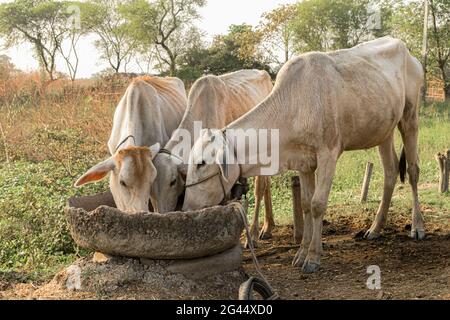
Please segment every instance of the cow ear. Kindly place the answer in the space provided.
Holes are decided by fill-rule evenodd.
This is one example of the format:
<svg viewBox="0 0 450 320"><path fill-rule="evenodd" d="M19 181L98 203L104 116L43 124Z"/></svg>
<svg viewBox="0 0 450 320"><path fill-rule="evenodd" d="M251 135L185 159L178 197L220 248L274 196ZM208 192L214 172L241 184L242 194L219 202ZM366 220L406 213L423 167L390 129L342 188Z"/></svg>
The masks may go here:
<svg viewBox="0 0 450 320"><path fill-rule="evenodd" d="M150 147L151 157L152 155L152 160L157 156L161 149L161 147L160 143L158 143L154 144L154 145Z"/></svg>
<svg viewBox="0 0 450 320"><path fill-rule="evenodd" d="M180 176L183 180L185 182L187 177L188 167L188 165L186 164L182 164L178 165L177 169Z"/></svg>
<svg viewBox="0 0 450 320"><path fill-rule="evenodd" d="M115 162L113 158L111 157L103 162L99 164L98 164L86 172L83 176L79 178L75 184L75 187L80 187L86 184L91 183L97 182L101 180L107 176L109 172L114 170L115 168Z"/></svg>

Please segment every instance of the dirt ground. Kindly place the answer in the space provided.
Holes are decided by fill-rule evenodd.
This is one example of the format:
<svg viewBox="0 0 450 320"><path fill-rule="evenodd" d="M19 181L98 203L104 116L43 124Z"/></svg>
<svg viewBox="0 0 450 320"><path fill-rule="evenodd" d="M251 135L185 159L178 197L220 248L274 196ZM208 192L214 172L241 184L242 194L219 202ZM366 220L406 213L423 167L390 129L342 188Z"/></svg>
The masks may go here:
<svg viewBox="0 0 450 320"><path fill-rule="evenodd" d="M293 246L292 228L288 227L277 228L271 241L262 241L257 251L263 271L271 284L283 299L293 300L376 299L439 299L450 300L450 233L442 232L436 232L428 235L426 240L422 242L414 241L407 236L407 229L403 232L394 231L386 232L381 239L374 241L367 241L362 238L363 232L348 233L348 230L337 230L335 226L329 224L324 227L324 249L321 267L317 273L310 275L305 275L297 268L291 266L292 260L298 249ZM381 290L369 290L366 285L368 278L372 275L367 273L369 266L379 266L381 271ZM256 275L250 256L247 251L245 269L249 274Z"/></svg>
<svg viewBox="0 0 450 320"><path fill-rule="evenodd" d="M450 234L448 230L434 229L434 232L429 233L425 241L418 242L408 238L408 230L390 229L386 230L381 239L374 241L367 241L362 238L363 231L344 224L337 225L325 222L324 231L324 250L321 268L316 274L306 275L290 265L298 247L293 244L292 227L277 227L272 240L261 241L256 251L264 273L283 300L354 299L439 299L450 300ZM71 293L49 285L21 284L0 284L0 299L37 299L45 297L55 299L153 299L151 288L146 288L141 285L127 286L111 294L97 293ZM370 276L367 272L369 266L378 266L381 271L381 290L368 290L366 283ZM248 275L256 275L249 252L244 253L244 268ZM173 296L167 296L166 299L178 299ZM177 297L181 299L188 299L193 297Z"/></svg>

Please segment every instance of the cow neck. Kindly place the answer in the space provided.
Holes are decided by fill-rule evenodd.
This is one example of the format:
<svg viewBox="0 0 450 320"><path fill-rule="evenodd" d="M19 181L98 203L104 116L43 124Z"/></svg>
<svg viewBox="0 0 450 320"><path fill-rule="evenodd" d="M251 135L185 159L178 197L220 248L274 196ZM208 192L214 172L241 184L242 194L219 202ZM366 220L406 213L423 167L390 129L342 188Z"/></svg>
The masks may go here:
<svg viewBox="0 0 450 320"><path fill-rule="evenodd" d="M276 110L277 100L272 93L271 95L254 108L249 112L226 127L224 131L238 130L259 129L282 129L284 124L279 124L279 111ZM257 164L240 164L241 175L243 178L247 178L259 175L254 173L262 168L261 164L257 163ZM234 143L227 139L228 143L234 148L235 152L241 152ZM247 150L249 150L249 143L247 138L245 144L245 154L247 154Z"/></svg>

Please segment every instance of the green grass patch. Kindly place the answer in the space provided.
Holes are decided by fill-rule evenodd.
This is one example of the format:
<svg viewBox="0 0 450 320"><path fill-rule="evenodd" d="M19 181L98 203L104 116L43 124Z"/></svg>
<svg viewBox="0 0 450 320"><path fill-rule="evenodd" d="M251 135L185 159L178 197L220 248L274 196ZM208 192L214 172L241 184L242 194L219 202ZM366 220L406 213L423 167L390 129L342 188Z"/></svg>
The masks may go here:
<svg viewBox="0 0 450 320"><path fill-rule="evenodd" d="M4 161L0 163L0 279L15 279L19 281L38 279L45 279L53 274L64 265L68 264L85 252L76 247L69 234L63 210L70 196L94 194L108 189L107 182L74 189L73 184L77 177L101 159L102 155L106 156L106 148L81 129L38 126L28 138L8 150L12 159L9 164ZM330 200L330 209L326 219L333 221L346 218L350 221L360 220L364 224L370 224L376 211L381 197L383 185L383 173L377 150L371 150L345 153L339 161ZM434 155L450 147L449 105L424 107L421 123L419 150L421 161L420 197L426 220L431 220L444 228L450 225L450 204L449 195L442 195L437 192L438 172ZM274 177L272 186L274 215L278 224L287 224L292 222L292 210L291 177L295 173L288 173L282 176ZM411 193L408 185L396 187L390 220L410 223L411 201ZM359 204L360 191L366 164L369 160L375 164L374 174L370 189L369 202L364 205ZM396 142L398 151L401 147L401 140L397 134ZM250 193L250 203L253 207L254 196ZM3 156L5 150L0 146L0 152Z"/></svg>

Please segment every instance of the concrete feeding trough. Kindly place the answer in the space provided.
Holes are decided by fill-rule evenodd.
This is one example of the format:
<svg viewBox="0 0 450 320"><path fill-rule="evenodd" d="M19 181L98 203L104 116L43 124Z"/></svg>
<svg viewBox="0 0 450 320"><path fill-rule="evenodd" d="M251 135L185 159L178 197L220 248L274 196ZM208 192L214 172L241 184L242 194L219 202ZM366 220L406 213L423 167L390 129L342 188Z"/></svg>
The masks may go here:
<svg viewBox="0 0 450 320"><path fill-rule="evenodd" d="M163 293L160 298L171 298L168 291L176 297L217 298L237 298L239 286L247 278L242 268L242 250L240 239L244 226L239 204L233 203L226 206L219 206L192 212L177 212L160 215L155 213L130 214L122 212L115 208L114 201L110 192L89 197L71 198L65 211L71 235L80 247L96 251L94 258L83 258L65 271L66 276L57 276L55 280L69 289L73 289L74 278L80 276L78 290L89 291L102 287L103 291L113 288L118 288L125 278L127 283L151 284L153 297L158 297L158 292ZM73 270L77 271L74 276Z"/></svg>

